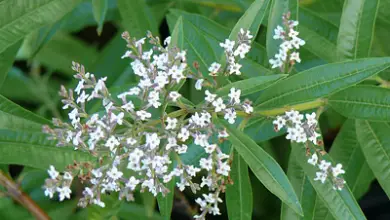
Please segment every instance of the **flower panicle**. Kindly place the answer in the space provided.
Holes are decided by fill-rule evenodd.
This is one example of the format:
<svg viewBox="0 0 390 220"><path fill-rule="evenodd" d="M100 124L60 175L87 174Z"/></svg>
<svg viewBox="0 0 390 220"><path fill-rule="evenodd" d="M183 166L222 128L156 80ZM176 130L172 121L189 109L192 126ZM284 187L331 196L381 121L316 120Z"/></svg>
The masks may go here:
<svg viewBox="0 0 390 220"><path fill-rule="evenodd" d="M201 214L194 217L202 219L209 213L216 215L220 214L218 204L222 202L219 197L224 190L230 170L229 155L224 152L220 145L228 136L226 130L215 125L211 119L214 113L219 114L232 125L236 122L238 110L250 115L253 111L250 100L241 101L241 89L231 88L228 96L219 96L214 92L216 83L209 79L208 74L201 73L199 67L191 68L187 63L187 52L171 44L171 37L166 38L163 42L149 32L145 38L135 39L125 31L122 35L128 49L121 58L130 60L132 70L139 80L137 84L117 94L108 90L107 77L98 77L88 72L84 66L76 62L72 62L72 69L76 72L75 78L79 81L75 89L67 89L62 86L59 93L62 98L63 109L68 111L69 123L53 118L53 128L45 125L42 130L48 134L50 139L56 139L59 147L71 146L75 149L90 153L96 159L96 163L80 164L76 163L67 167L64 172L59 172L51 165L48 171L49 177L44 184L45 194L51 198L57 193L61 201L70 198L72 181L78 177L85 186L78 206L85 207L92 204L105 207L102 194L116 192L120 195L117 199L134 200L134 190L149 191L155 196L159 194L166 195L170 191L165 185L174 180L177 188L182 191L188 188L195 193L201 189L206 189L210 192L195 200L201 209ZM173 118L166 110L166 106L173 105L185 108L177 86L189 79L196 80L195 88L201 90L205 89L205 102L196 109L185 109L184 113ZM230 71L230 66L224 72L217 63L213 63L208 70L213 77L218 74L227 75L240 73L238 63L248 53L252 36L248 31L241 29L235 49L222 45L229 56L229 65L235 65L235 71ZM192 145L199 145L207 155L193 164L182 160ZM90 111L88 107L97 103L102 111ZM194 182L193 178L202 175L201 183ZM156 115L157 108L163 110L162 115ZM148 42L150 47L144 46Z"/></svg>

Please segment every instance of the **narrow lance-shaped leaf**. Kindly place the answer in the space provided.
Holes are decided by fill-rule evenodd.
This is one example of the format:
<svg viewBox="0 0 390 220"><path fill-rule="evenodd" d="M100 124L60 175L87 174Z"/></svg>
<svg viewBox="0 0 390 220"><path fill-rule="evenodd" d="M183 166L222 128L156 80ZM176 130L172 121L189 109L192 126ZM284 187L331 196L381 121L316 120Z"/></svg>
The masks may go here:
<svg viewBox="0 0 390 220"><path fill-rule="evenodd" d="M49 124L51 122L27 110L16 104L4 97L0 95L0 128L11 129L16 129L34 131L41 131L42 127L42 124Z"/></svg>
<svg viewBox="0 0 390 220"><path fill-rule="evenodd" d="M248 165L256 176L270 192L274 194L290 207L297 213L301 216L303 213L299 201L287 177L277 162L259 146L250 138L242 132L232 127L226 121L217 119L216 116L214 119L216 123L220 124L227 129L229 136L228 138L235 148L240 155Z"/></svg>
<svg viewBox="0 0 390 220"><path fill-rule="evenodd" d="M208 74L208 66L216 60L216 56L209 43L205 38L198 28L193 24L183 19L181 27L183 28L182 34L179 33L179 39L182 38L183 44L182 50L186 50L187 54L185 59L195 61L199 64L199 70L203 73L205 77L210 77ZM168 14L167 18L170 30L173 32L174 27L177 23L174 17ZM177 43L181 43L180 41Z"/></svg>
<svg viewBox="0 0 390 220"><path fill-rule="evenodd" d="M262 90L268 87L269 86L274 82L287 76L288 75L280 74L276 74L274 75L264 76L260 76L247 79L238 81L233 83L231 83L217 90L216 93L219 96L227 96L229 93L231 88L241 89L241 94L242 96L249 95Z"/></svg>
<svg viewBox="0 0 390 220"><path fill-rule="evenodd" d="M266 37L267 43L266 47L267 49L267 54L269 58L273 57L279 50L279 46L281 42L273 39L274 31L275 28L279 25L283 25L283 21L282 18L283 14L290 12L291 14L290 20L297 20L298 16L298 1L296 0L273 0L270 11L268 20L267 31L267 39Z"/></svg>
<svg viewBox="0 0 390 220"><path fill-rule="evenodd" d="M388 89L375 86L355 86L342 91L333 95L329 98L328 102L332 107L334 109L341 114L349 118L362 119L373 121L390 121L390 90Z"/></svg>
<svg viewBox="0 0 390 220"><path fill-rule="evenodd" d="M58 20L73 9L82 0L36 0L32 1L16 0L3 0L0 5L0 15L2 15L2 19L0 19L0 53L24 37L31 32L49 24L53 23Z"/></svg>
<svg viewBox="0 0 390 220"><path fill-rule="evenodd" d="M172 208L173 207L174 193L176 178L177 177L173 176L170 182L169 182L165 185L169 191L164 197L160 192L157 196L157 200L160 213L165 220L170 220L171 216ZM174 164L172 162L169 166L169 171L173 170L173 168Z"/></svg>
<svg viewBox="0 0 390 220"><path fill-rule="evenodd" d="M108 0L92 0L93 12L94 18L98 25L97 31L98 35L101 35L103 28L103 26L108 7Z"/></svg>
<svg viewBox="0 0 390 220"><path fill-rule="evenodd" d="M239 33L241 29L248 30L254 37L255 38L259 30L261 24L266 14L266 11L271 0L255 0L249 7L241 17L235 25L230 33L229 38L230 40L235 41L236 41ZM222 53L220 59L220 63L221 63L223 67L226 63L226 57L224 53ZM223 79L221 78L220 82Z"/></svg>
<svg viewBox="0 0 390 220"><path fill-rule="evenodd" d="M390 58L387 57L383 58L368 58L345 62L328 64L312 68L308 70L295 74L292 76L278 82L268 88L261 94L256 102L258 104L257 109L267 109L275 107L280 107L315 100L315 99L325 97L354 85L386 69L390 66Z"/></svg>
<svg viewBox="0 0 390 220"><path fill-rule="evenodd" d="M308 176L304 172L294 155L290 155L288 166L287 175L294 189L298 196L300 202L302 206L304 216L297 215L293 210L284 204L282 204L281 215L281 220L305 219L313 219L313 212L315 208L315 203L317 196L315 191L309 180Z"/></svg>
<svg viewBox="0 0 390 220"><path fill-rule="evenodd" d="M292 154L294 155L310 181L317 193L318 197L322 199L328 209L336 219L365 219L364 215L350 190L346 184L341 191L333 189L333 184L327 179L324 184L319 181L313 181L319 168L312 165L307 162L308 158L306 156L307 150L305 144L292 143ZM306 145L308 145L313 154L315 148L311 142ZM332 161L329 155L326 154L321 157L328 161Z"/></svg>
<svg viewBox="0 0 390 220"><path fill-rule="evenodd" d="M226 202L229 220L248 220L252 219L253 199L252 188L249 176L248 166L243 159L236 150L232 149L233 151L231 170L229 174L232 184L226 186ZM245 123L241 123L238 130L242 131Z"/></svg>
<svg viewBox="0 0 390 220"><path fill-rule="evenodd" d="M27 166L46 170L50 165L54 165L56 169L63 170L67 165L71 164L75 161L82 162L94 162L95 160L90 154L64 147L56 147L54 141L47 140L48 137L40 132L34 132L18 130L12 130L0 129L0 164L15 164Z"/></svg>
<svg viewBox="0 0 390 220"><path fill-rule="evenodd" d="M355 120L349 118L343 125L332 146L329 154L337 163L341 163L345 172L343 176L347 184L351 190L355 198L358 199L362 197L368 190L371 183L375 178L372 172L367 163L362 151L359 143L357 139L355 123ZM332 217L330 213L321 199L317 199L316 204L317 208L314 214L315 219L327 219Z"/></svg>
<svg viewBox="0 0 390 220"><path fill-rule="evenodd" d="M339 33L337 43L337 49L338 55L340 60L347 59L353 59L365 57L369 57L374 36L374 31L375 23L379 5L380 0L345 0L344 3L343 10L341 18L340 23Z"/></svg>
<svg viewBox="0 0 390 220"><path fill-rule="evenodd" d="M130 0L132 1L124 0L118 0L117 2L119 11L122 18L123 24L125 28L130 34L131 37L141 38L145 36L147 31L151 31L155 36L158 32L158 27L152 13L144 0Z"/></svg>
<svg viewBox="0 0 390 220"><path fill-rule="evenodd" d="M382 122L371 122L363 120L356 120L357 137L360 143L363 152L368 164L373 172L379 183L390 199L390 134L390 124Z"/></svg>
<svg viewBox="0 0 390 220"><path fill-rule="evenodd" d="M16 43L1 53L0 54L0 89L2 85L7 76L7 75L10 70L12 66L16 55L18 51L21 44L21 42L17 42L19 43Z"/></svg>

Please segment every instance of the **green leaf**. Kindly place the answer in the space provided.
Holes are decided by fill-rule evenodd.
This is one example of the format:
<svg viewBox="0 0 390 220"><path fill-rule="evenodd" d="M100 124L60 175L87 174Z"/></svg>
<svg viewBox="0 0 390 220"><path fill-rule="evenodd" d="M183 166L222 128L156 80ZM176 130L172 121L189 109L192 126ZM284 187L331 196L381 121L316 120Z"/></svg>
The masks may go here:
<svg viewBox="0 0 390 220"><path fill-rule="evenodd" d="M378 73L389 67L390 63L390 58L386 57L387 58L368 58L345 62L328 64L312 68L293 75L292 76L278 82L264 90L255 103L258 104L257 109L267 109L275 107L282 107L286 105L290 105L314 100L318 98L325 97L359 83L365 79Z"/></svg>
<svg viewBox="0 0 390 220"><path fill-rule="evenodd" d="M176 47L180 49L184 48L184 36L183 19L181 15L177 20L173 29L171 33L171 41L169 45L169 47Z"/></svg>
<svg viewBox="0 0 390 220"><path fill-rule="evenodd" d="M298 28L300 37L305 40L305 44L303 48L306 49L318 57L328 62L333 62L337 61L337 57L333 54L337 50L336 45L336 40L338 32L338 27L329 22L323 18L319 17L317 13L312 11L305 8L299 7L299 23Z"/></svg>
<svg viewBox="0 0 390 220"><path fill-rule="evenodd" d="M67 165L71 164L75 161L89 161L93 162L96 160L90 154L63 147L55 147L55 142L47 139L49 137L40 132L36 132L16 130L12 130L0 129L0 164L15 164L22 165L45 170L51 165L53 165L59 170L63 170Z"/></svg>
<svg viewBox="0 0 390 220"><path fill-rule="evenodd" d="M390 90L388 89L375 86L355 86L332 95L329 99L328 102L334 110L347 117L357 119L362 119L374 121L390 121Z"/></svg>
<svg viewBox="0 0 390 220"><path fill-rule="evenodd" d="M279 25L283 25L283 21L282 17L284 13L290 12L291 14L290 20L297 20L298 18L298 1L296 0L273 0L270 11L268 20L267 31L266 41L267 41L266 45L268 58L269 57L270 58L274 57L274 55L278 53L281 41L275 40L273 38L274 33L274 29Z"/></svg>
<svg viewBox="0 0 390 220"><path fill-rule="evenodd" d="M345 171L343 177L351 190L354 196L357 200L363 196L369 189L371 183L375 178L372 172L367 163L362 151L359 143L357 139L355 123L355 120L349 118L343 125L339 133L334 141L329 154L335 162L342 164ZM314 214L315 219L326 219L331 218L331 215L327 209L324 203L321 199L317 198L316 202L316 210Z"/></svg>
<svg viewBox="0 0 390 220"><path fill-rule="evenodd" d="M154 35L158 34L158 27L152 13L146 4L144 0L134 0L130 1L126 0L117 0L118 9L122 18L122 21L125 28L130 34L131 37L141 38L146 35L147 31L151 31Z"/></svg>
<svg viewBox="0 0 390 220"><path fill-rule="evenodd" d="M237 41L236 40L241 28L245 30L249 30L254 37L256 37L259 30L261 24L266 14L266 11L270 2L270 0L255 0L240 18L230 33L229 38L231 40Z"/></svg>
<svg viewBox="0 0 390 220"><path fill-rule="evenodd" d="M99 36L100 36L103 29L104 22L108 7L108 0L92 0L93 12L94 18L95 20L98 24L97 32Z"/></svg>
<svg viewBox="0 0 390 220"><path fill-rule="evenodd" d="M207 77L209 77L208 72L208 68L216 59L215 53L209 43L202 34L196 26L189 22L183 19L183 25L182 23L183 30L183 34L179 35L179 39L183 37L183 46L182 51L184 48L187 52L187 59L189 60L198 62L200 71ZM173 16L168 15L167 17L170 30L173 32L174 26L176 24Z"/></svg>
<svg viewBox="0 0 390 220"><path fill-rule="evenodd" d="M371 183L374 179L374 175L369 167L361 149L356 132L355 120L348 119L343 125L339 133L333 143L329 154L335 162L343 164L343 168L346 172L343 176L356 199L361 198L368 190Z"/></svg>
<svg viewBox="0 0 390 220"><path fill-rule="evenodd" d="M171 181L165 184L165 186L169 191L164 197L160 192L157 196L157 200L159 209L161 216L166 220L170 220L171 216L172 208L173 207L175 183L176 183L176 178L177 177L173 176ZM168 168L169 171L172 171L175 164L171 163ZM172 159L172 154L171 157Z"/></svg>
<svg viewBox="0 0 390 220"><path fill-rule="evenodd" d="M292 143L292 153L304 171L317 193L317 196L324 201L325 205L336 219L365 219L364 215L350 190L346 184L341 191L333 189L333 185L328 179L324 184L319 181L314 181L318 168L307 163L306 148L305 144ZM306 144L313 153L318 146L313 146L313 143ZM329 155L326 154L322 156L324 160L332 161Z"/></svg>
<svg viewBox="0 0 390 220"><path fill-rule="evenodd" d="M4 51L0 53L0 88L2 87L3 83L6 78L8 73L12 66L16 55L20 47L21 43L22 42L18 42L8 48Z"/></svg>
<svg viewBox="0 0 390 220"><path fill-rule="evenodd" d="M252 219L253 203L252 187L251 186L248 170L248 166L235 149L233 155L233 162L231 166L230 177L234 184L227 185L226 190L226 202L229 220L248 220Z"/></svg>
<svg viewBox="0 0 390 220"><path fill-rule="evenodd" d="M356 127L357 137L360 143L363 152L368 164L373 172L379 183L390 199L390 138L389 134L390 130L390 124L381 122L371 122L363 120L356 120Z"/></svg>
<svg viewBox="0 0 390 220"><path fill-rule="evenodd" d="M0 129L21 129L33 131L41 131L42 127L42 124L51 124L51 122L41 117L36 115L29 111L14 103L1 95L0 96Z"/></svg>
<svg viewBox="0 0 390 220"><path fill-rule="evenodd" d="M48 41L36 55L36 60L42 63L42 64L55 70L59 70L70 75L74 75L74 71L72 71L71 66L72 61L76 61L83 64L87 69L91 68L97 59L98 55L97 49L88 45L84 42L75 38L70 35L65 33L57 32L52 38L49 42Z"/></svg>
<svg viewBox="0 0 390 220"><path fill-rule="evenodd" d="M143 204L145 208L145 215L148 217L152 217L153 215L156 203L156 198L149 192L143 192L142 194L141 192L142 201L143 199Z"/></svg>
<svg viewBox="0 0 390 220"><path fill-rule="evenodd" d="M228 138L242 158L243 158L257 178L258 178L269 191L278 197L298 214L301 215L303 214L302 209L299 202L297 197L287 177L277 162L259 146L250 138L242 132L232 127L225 121L214 118L216 123L220 124L227 129L229 136Z"/></svg>
<svg viewBox="0 0 390 220"><path fill-rule="evenodd" d="M165 220L169 220L170 219L173 205L174 195L175 182L174 177L166 186L170 191L165 197L161 195L161 193L157 196L157 200L159 208L159 210L161 214Z"/></svg>
<svg viewBox="0 0 390 220"><path fill-rule="evenodd" d="M238 81L233 83L231 83L217 90L216 93L219 96L227 96L229 93L231 88L241 89L241 96L249 95L257 92L262 90L266 88L276 81L280 79L282 79L288 75L280 74L276 74L274 75L264 76L260 76L247 79Z"/></svg>
<svg viewBox="0 0 390 220"><path fill-rule="evenodd" d="M0 53L24 37L29 33L46 25L53 23L58 20L73 9L82 0L37 0L33 1L13 0L5 0L0 3L0 14L2 18L0 20Z"/></svg>
<svg viewBox="0 0 390 220"><path fill-rule="evenodd" d="M155 212L154 211L153 216L149 217L145 215L145 207L142 205L137 204L133 202L129 203L123 202L125 203L122 203L119 211L116 215L122 219L129 220L137 219L138 220L163 220L164 218L159 215L159 214Z"/></svg>
<svg viewBox="0 0 390 220"><path fill-rule="evenodd" d="M378 11L379 4L379 0L345 0L342 13L337 44L337 49L338 55L340 60L349 59L353 59L366 57L370 56L371 48L374 36L374 30L376 18Z"/></svg>
<svg viewBox="0 0 390 220"><path fill-rule="evenodd" d="M294 155L290 155L287 173L287 175L294 189L297 194L303 210L303 217L298 215L290 208L284 204L282 204L281 215L281 220L305 219L313 219L316 198L317 196L315 191L309 180L308 176L306 176L302 168L301 168Z"/></svg>
<svg viewBox="0 0 390 220"><path fill-rule="evenodd" d="M119 59L125 53L126 49L126 42L122 39L121 35L121 31L117 31L120 32L114 36L107 44L98 55L95 61L92 65L91 72L93 72L96 77L105 77L109 73L106 83L107 87L109 88L115 85L120 86L126 83L132 82L126 76L130 77L134 75L132 71L131 67L129 67L129 61L125 59Z"/></svg>
<svg viewBox="0 0 390 220"><path fill-rule="evenodd" d="M222 52L222 48L219 47L219 42L224 42L225 39L229 37L230 31L229 29L216 22L198 14L189 13L181 10L171 9L170 11L170 15L174 15L177 19L180 16L182 16L184 20L188 21L195 25L202 33L206 38L208 37L214 40L212 45L219 49L219 52L215 54L219 54ZM249 64L244 63L249 58L257 63L265 66L268 65L268 61L265 48L257 42L253 41L252 43L252 47L247 57L243 60L243 68ZM268 70L270 75L272 72ZM263 72L267 70L261 71Z"/></svg>

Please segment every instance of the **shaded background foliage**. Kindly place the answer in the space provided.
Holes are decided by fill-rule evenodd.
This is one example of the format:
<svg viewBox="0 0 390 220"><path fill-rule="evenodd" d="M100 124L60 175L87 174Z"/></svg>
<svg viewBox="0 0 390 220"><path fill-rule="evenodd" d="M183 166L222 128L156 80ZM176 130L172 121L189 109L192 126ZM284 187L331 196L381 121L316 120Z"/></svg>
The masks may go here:
<svg viewBox="0 0 390 220"><path fill-rule="evenodd" d="M65 116L60 110L60 102L57 92L61 84L70 87L75 84L70 66L73 60L84 64L88 70L98 76L108 76L107 85L115 90L129 85L136 80L127 61L119 58L126 51L125 43L119 35L127 29L133 37L141 38L149 30L163 39L170 34L177 19L182 16L184 24L192 30L195 36L187 35L186 44L194 46L204 53L220 54L217 43L229 36L230 31L252 2L251 0L96 0L87 1L75 0L70 1L52 0L34 1L30 4L25 1L13 1L26 9L10 13L14 8L10 0L2 0L0 5L0 77L5 79L0 89L0 94L45 118ZM299 5L299 33L308 43L301 51L302 64L296 65L296 73L315 66L342 60L373 56L373 57L390 56L390 47L387 40L390 35L390 1L316 0L300 0ZM121 203L109 196L108 208L102 209L91 207L81 210L76 207L76 198L82 187L76 185L72 200L61 203L45 198L41 187L47 175L45 171L25 166L0 164L0 168L11 176L31 198L35 201L54 219L97 219L115 216L121 219L162 219L158 212L154 198L147 194L136 196L136 203ZM282 167L286 172L289 162L289 142L273 133L271 122L264 121L249 127L244 131L263 147ZM274 74L268 67L267 50L274 50L266 47L269 19L279 19L282 12L270 12L269 5L249 58L246 62L246 77ZM387 197L375 179L369 187L355 194L363 211L369 219L390 219L390 204ZM253 196L253 219L280 219L282 207L280 200L268 191L250 171ZM320 122L326 149L331 151L336 162L340 144L345 144L344 139L336 138L341 129L349 130L355 124L331 108L322 115ZM368 37L359 38L363 49L351 54L347 31L345 36L339 33L356 14L353 10L354 5L366 4L362 13L363 19L373 31L363 29L361 34ZM190 219L195 207L191 193L177 193L174 200L172 219ZM0 219L27 219L32 217L24 208L7 197L0 194ZM33 16L40 15L41 21L37 18L36 23L28 23L29 28L23 27L24 20L20 20L18 25L5 25L12 16L26 16L29 12ZM196 103L200 101L199 94L190 81L181 89L185 96ZM366 176L354 181L368 181L367 186L374 177L366 163ZM37 136L30 134L26 139L26 143L38 145L42 145ZM209 219L227 219L227 211L223 205L221 215ZM385 71L380 74L383 79L390 79L389 71ZM349 6L350 13L342 13ZM7 127L2 125L0 117L0 130ZM41 168L47 167L44 161ZM269 17L267 13L276 13ZM36 131L40 129L31 125ZM362 51L370 51L367 55Z"/></svg>

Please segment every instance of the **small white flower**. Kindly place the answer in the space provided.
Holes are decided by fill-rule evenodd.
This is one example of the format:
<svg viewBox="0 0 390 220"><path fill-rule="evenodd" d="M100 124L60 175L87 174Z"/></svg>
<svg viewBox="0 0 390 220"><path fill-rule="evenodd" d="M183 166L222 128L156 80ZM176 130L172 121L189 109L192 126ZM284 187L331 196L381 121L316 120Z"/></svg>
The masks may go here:
<svg viewBox="0 0 390 220"><path fill-rule="evenodd" d="M55 192L55 188L45 188L45 189L44 193L46 197L47 195L50 199L53 198Z"/></svg>
<svg viewBox="0 0 390 220"><path fill-rule="evenodd" d="M285 32L284 29L280 26L278 25L275 29L274 31L275 33L273 37L275 40L278 39L283 39L286 37L284 36Z"/></svg>
<svg viewBox="0 0 390 220"><path fill-rule="evenodd" d="M179 121L175 118L166 117L168 118L166 120L167 124L166 128L167 130L174 129L175 129L177 125L177 121Z"/></svg>
<svg viewBox="0 0 390 220"><path fill-rule="evenodd" d="M99 199L94 199L93 202L93 204L100 206L102 208L106 207L105 206L105 203L103 202Z"/></svg>
<svg viewBox="0 0 390 220"><path fill-rule="evenodd" d="M52 165L50 165L50 167L48 171L48 173L51 179L56 179L58 177L59 173L60 172L56 171L54 166Z"/></svg>
<svg viewBox="0 0 390 220"><path fill-rule="evenodd" d="M252 39L253 37L253 35L251 35L249 30L244 30L242 27L240 30L240 33L244 36L249 39Z"/></svg>
<svg viewBox="0 0 390 220"><path fill-rule="evenodd" d="M230 167L227 162L222 162L224 163L220 163L216 172L222 175L227 176L229 175Z"/></svg>
<svg viewBox="0 0 390 220"><path fill-rule="evenodd" d="M306 120L307 120L307 124L310 126L318 124L317 123L316 114L317 113L313 112L310 114L305 114Z"/></svg>
<svg viewBox="0 0 390 220"><path fill-rule="evenodd" d="M73 178L74 177L70 174L72 173L66 172L65 172L63 176L64 179L67 180L72 180Z"/></svg>
<svg viewBox="0 0 390 220"><path fill-rule="evenodd" d="M137 111L136 114L141 120L145 121L150 118L151 118L151 113L147 112L143 110L139 110L141 111Z"/></svg>
<svg viewBox="0 0 390 220"><path fill-rule="evenodd" d="M218 145L212 144L207 144L204 149L205 149L206 153L210 154L213 153L217 146Z"/></svg>
<svg viewBox="0 0 390 220"><path fill-rule="evenodd" d="M146 136L146 143L149 147L152 150L156 148L160 143L160 139L157 134L158 133L147 133Z"/></svg>
<svg viewBox="0 0 390 220"><path fill-rule="evenodd" d="M137 87L134 87L130 89L129 90L128 94L131 95L139 95L139 94L141 91L141 89Z"/></svg>
<svg viewBox="0 0 390 220"><path fill-rule="evenodd" d="M84 81L85 83L84 79L81 79L78 84L74 91L79 95L82 89L84 89Z"/></svg>
<svg viewBox="0 0 390 220"><path fill-rule="evenodd" d="M241 59L245 58L245 55L249 52L250 48L251 47L246 44L240 44L234 52L234 56L240 56Z"/></svg>
<svg viewBox="0 0 390 220"><path fill-rule="evenodd" d="M225 138L229 136L229 135L226 130L226 129L219 131L218 134L218 138Z"/></svg>
<svg viewBox="0 0 390 220"><path fill-rule="evenodd" d="M324 160L321 160L319 166L318 165L319 169L320 169L325 172L326 172L331 165L331 163Z"/></svg>
<svg viewBox="0 0 390 220"><path fill-rule="evenodd" d="M202 90L202 86L204 79L198 79L195 84L195 89L198 90Z"/></svg>
<svg viewBox="0 0 390 220"><path fill-rule="evenodd" d="M234 73L234 74L239 75L241 75L240 68L243 66L238 63L235 63L231 65L229 69L229 73L230 75Z"/></svg>
<svg viewBox="0 0 390 220"><path fill-rule="evenodd" d="M179 140L180 139L184 142L188 139L190 134L188 130L187 129L183 127L183 129L182 127L178 135Z"/></svg>
<svg viewBox="0 0 390 220"><path fill-rule="evenodd" d="M235 44L235 41L230 41L229 39L225 39L225 43L220 43L219 45L227 51L230 52L232 52L233 48Z"/></svg>
<svg viewBox="0 0 390 220"><path fill-rule="evenodd" d="M171 36L168 36L164 41L164 45L167 46L170 44L171 40Z"/></svg>
<svg viewBox="0 0 390 220"><path fill-rule="evenodd" d="M112 178L115 181L123 176L123 173L117 169L118 168L114 166L110 169L112 170L107 171L107 173L108 177Z"/></svg>
<svg viewBox="0 0 390 220"><path fill-rule="evenodd" d="M106 141L105 146L110 148L111 152L115 147L120 145L120 143L115 136L112 136Z"/></svg>
<svg viewBox="0 0 390 220"><path fill-rule="evenodd" d="M153 53L153 49L148 50L150 51L145 51L142 55L142 59L145 60L150 60Z"/></svg>
<svg viewBox="0 0 390 220"><path fill-rule="evenodd" d="M310 159L308 159L307 163L308 161L308 163L313 165L314 167L316 165L318 161L318 157L316 153L314 153Z"/></svg>
<svg viewBox="0 0 390 220"><path fill-rule="evenodd" d="M240 103L240 99L241 91L240 89L237 89L233 87L233 88L230 89L230 93L227 95L230 97L230 101L232 104L236 104Z"/></svg>
<svg viewBox="0 0 390 220"><path fill-rule="evenodd" d="M82 92L77 99L77 101L75 102L80 103L85 103L85 102L87 99L89 95L86 95L85 91L82 91Z"/></svg>
<svg viewBox="0 0 390 220"><path fill-rule="evenodd" d="M283 62L279 59L270 59L269 62L272 66L271 67L272 69L277 68L283 66Z"/></svg>
<svg viewBox="0 0 390 220"><path fill-rule="evenodd" d="M145 43L145 39L147 38L143 38L139 39L139 40L135 42L135 47L137 47L141 46Z"/></svg>
<svg viewBox="0 0 390 220"><path fill-rule="evenodd" d="M195 167L192 165L188 166L187 165L186 171L188 174L189 175L193 177L195 177L197 172L201 171L200 170L199 168Z"/></svg>
<svg viewBox="0 0 390 220"><path fill-rule="evenodd" d="M245 102L242 106L244 109L245 113L250 114L253 112L253 108L250 104L246 103Z"/></svg>
<svg viewBox="0 0 390 220"><path fill-rule="evenodd" d="M134 110L135 106L134 105L130 100L129 102L121 106L121 108L122 108L127 111L129 112Z"/></svg>
<svg viewBox="0 0 390 220"><path fill-rule="evenodd" d="M176 59L178 59L184 62L185 62L186 58L186 51L180 51L182 52L178 52L175 58Z"/></svg>
<svg viewBox="0 0 390 220"><path fill-rule="evenodd" d="M179 92L173 91L169 93L169 97L171 98L173 102L177 102L178 98L182 97L181 96L181 94L177 93Z"/></svg>
<svg viewBox="0 0 390 220"><path fill-rule="evenodd" d="M291 52L290 59L290 60L294 61L293 60L299 63L301 62L300 55L299 57L299 52L293 52L292 54Z"/></svg>
<svg viewBox="0 0 390 220"><path fill-rule="evenodd" d="M208 71L212 73L213 74L217 73L219 70L221 66L221 64L215 62L214 61L208 69Z"/></svg>
<svg viewBox="0 0 390 220"><path fill-rule="evenodd" d="M208 171L212 170L212 159L209 159L201 158L199 163L201 168L202 168Z"/></svg>
<svg viewBox="0 0 390 220"><path fill-rule="evenodd" d="M59 200L62 201L65 199L65 198L70 199L70 195L71 191L69 187L65 186L61 187L57 187L57 191L59 194Z"/></svg>
<svg viewBox="0 0 390 220"><path fill-rule="evenodd" d="M126 143L133 146L134 145L137 143L137 140L133 138L129 137L131 138L127 138L126 141Z"/></svg>
<svg viewBox="0 0 390 220"><path fill-rule="evenodd" d="M293 38L298 36L299 34L300 33L292 29L290 29L289 31L289 35L288 33L289 37Z"/></svg>
<svg viewBox="0 0 390 220"><path fill-rule="evenodd" d="M212 103L215 99L217 96L218 95L210 93L207 89L205 92L206 98L205 96L205 101L210 102L208 103Z"/></svg>
<svg viewBox="0 0 390 220"><path fill-rule="evenodd" d="M222 98L220 98L216 99L216 100L212 102L212 104L215 108L215 112L219 112L225 109L226 107L226 106L223 102Z"/></svg>
<svg viewBox="0 0 390 220"><path fill-rule="evenodd" d="M182 145L177 147L176 152L179 154L183 154L187 152L188 146L184 144L182 144Z"/></svg>
<svg viewBox="0 0 390 220"><path fill-rule="evenodd" d="M234 124L235 122L236 116L237 118L236 111L235 112L234 108L228 108L230 109L226 109L225 112L224 119L228 121L230 124Z"/></svg>
<svg viewBox="0 0 390 220"><path fill-rule="evenodd" d="M319 181L318 180L322 182L320 183L325 183L327 177L327 173L322 171L318 172L316 172L316 177L314 179L315 181Z"/></svg>
<svg viewBox="0 0 390 220"><path fill-rule="evenodd" d="M130 189L132 191L134 191L136 187L140 182L140 181L133 176L131 176L129 180L126 184L126 187Z"/></svg>
<svg viewBox="0 0 390 220"><path fill-rule="evenodd" d="M293 37L291 41L290 41L292 46L293 46L297 49L299 49L301 45L302 46L305 45L305 41L297 37Z"/></svg>
<svg viewBox="0 0 390 220"><path fill-rule="evenodd" d="M125 113L121 112L117 115L116 115L113 113L111 113L111 115L110 122L112 123L114 122L120 125L124 124L123 123L124 114Z"/></svg>
<svg viewBox="0 0 390 220"><path fill-rule="evenodd" d="M121 56L121 59L127 58L131 58L130 57L132 53L132 51L128 51L130 50L126 51L124 55Z"/></svg>
<svg viewBox="0 0 390 220"><path fill-rule="evenodd" d="M338 164L334 167L332 169L332 173L334 177L336 177L341 174L344 174L345 172L342 168L342 164L338 163L340 164Z"/></svg>
<svg viewBox="0 0 390 220"><path fill-rule="evenodd" d="M275 127L276 130L278 131L283 128L286 124L286 121L284 117L282 116L277 116L276 120L273 121L273 123Z"/></svg>

